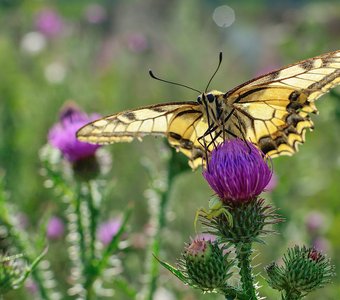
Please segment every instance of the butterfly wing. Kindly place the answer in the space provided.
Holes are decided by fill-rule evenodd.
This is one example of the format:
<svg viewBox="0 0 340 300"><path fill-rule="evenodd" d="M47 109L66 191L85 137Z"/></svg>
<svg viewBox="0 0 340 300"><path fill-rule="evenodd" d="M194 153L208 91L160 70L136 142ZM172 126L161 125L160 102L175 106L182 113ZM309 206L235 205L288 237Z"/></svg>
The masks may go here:
<svg viewBox="0 0 340 300"><path fill-rule="evenodd" d="M310 118L310 113L318 113L314 101L334 87L340 84L340 50L305 60L270 73L245 83L231 90L225 95L226 101L235 108L235 117L242 125L244 137L255 144L264 152L273 157L280 155L290 155L297 151L297 147L299 143L303 143L305 139L304 135L307 128L313 129L313 123Z"/></svg>
<svg viewBox="0 0 340 300"><path fill-rule="evenodd" d="M130 142L135 138L140 139L146 135L161 136L167 137L170 144L189 158L189 164L194 168L198 167L202 162L202 157L204 157L204 150L202 146L198 141L198 137L202 136L208 128L207 124L203 119L201 108L196 102L184 102L180 103L169 103L143 107L135 110L129 110L105 117L88 124L81 128L77 133L77 138L82 141L99 144L107 144L119 142Z"/></svg>

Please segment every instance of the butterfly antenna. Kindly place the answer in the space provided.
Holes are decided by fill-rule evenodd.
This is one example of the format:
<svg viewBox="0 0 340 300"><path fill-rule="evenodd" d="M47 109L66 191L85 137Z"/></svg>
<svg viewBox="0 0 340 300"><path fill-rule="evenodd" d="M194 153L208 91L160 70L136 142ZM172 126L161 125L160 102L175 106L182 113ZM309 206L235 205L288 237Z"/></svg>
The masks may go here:
<svg viewBox="0 0 340 300"><path fill-rule="evenodd" d="M215 76L219 69L223 58L222 53L221 51L219 54L219 60L218 65L215 71L211 77L206 87L205 92L206 93L209 87L211 82L212 82L212 80Z"/></svg>
<svg viewBox="0 0 340 300"><path fill-rule="evenodd" d="M202 92L197 89L191 87L186 85L175 82L170 81L166 80L160 78L155 76L150 68L149 73L149 75L154 79L167 83L179 86L184 87L191 90L198 92L200 94L202 94Z"/></svg>

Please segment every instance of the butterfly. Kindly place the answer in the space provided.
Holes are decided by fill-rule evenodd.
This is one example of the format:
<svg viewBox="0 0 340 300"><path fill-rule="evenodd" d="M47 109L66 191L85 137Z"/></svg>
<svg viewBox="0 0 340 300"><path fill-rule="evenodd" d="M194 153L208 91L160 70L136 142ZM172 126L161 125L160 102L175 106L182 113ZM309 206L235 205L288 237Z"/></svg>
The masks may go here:
<svg viewBox="0 0 340 300"><path fill-rule="evenodd" d="M130 142L135 138L140 139L146 135L165 136L168 140L169 144L188 157L190 166L194 169L203 164L207 154L226 139L235 138L240 138L251 142L267 155L273 157L281 155L291 155L298 150L298 145L304 142L306 129L313 130L313 123L309 115L319 113L314 103L318 98L336 86L340 84L340 50L332 52L295 63L246 82L226 92L214 90L202 93L198 96L197 101L176 102L153 105L125 111L102 118L86 125L77 132L77 138L81 141L99 144L104 144L120 142ZM222 58L220 54L220 65Z"/></svg>

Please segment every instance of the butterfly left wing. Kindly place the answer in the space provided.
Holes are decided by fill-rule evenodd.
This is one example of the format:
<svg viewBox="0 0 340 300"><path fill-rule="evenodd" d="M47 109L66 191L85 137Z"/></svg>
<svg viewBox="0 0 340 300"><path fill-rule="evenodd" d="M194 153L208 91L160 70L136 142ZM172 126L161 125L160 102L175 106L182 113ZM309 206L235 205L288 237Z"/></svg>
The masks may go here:
<svg viewBox="0 0 340 300"><path fill-rule="evenodd" d="M208 128L207 124L203 119L203 115L200 106L195 102L183 102L181 103L169 103L143 107L133 110L129 110L105 117L88 124L77 131L77 138L81 141L99 144L107 144L119 142L130 142L135 138L140 139L146 135L161 136L167 137L170 144L189 158L189 163L192 168L196 168L201 164L205 154L204 149L197 139L204 134Z"/></svg>
<svg viewBox="0 0 340 300"><path fill-rule="evenodd" d="M234 114L240 125L244 137L252 142L256 145L264 152L273 157L280 155L291 155L297 151L298 144L304 142L306 128L313 129L313 123L308 114L318 112L313 102L334 87L340 84L340 50L333 52L329 53L305 60L259 77L233 89L225 95L226 101L236 109Z"/></svg>

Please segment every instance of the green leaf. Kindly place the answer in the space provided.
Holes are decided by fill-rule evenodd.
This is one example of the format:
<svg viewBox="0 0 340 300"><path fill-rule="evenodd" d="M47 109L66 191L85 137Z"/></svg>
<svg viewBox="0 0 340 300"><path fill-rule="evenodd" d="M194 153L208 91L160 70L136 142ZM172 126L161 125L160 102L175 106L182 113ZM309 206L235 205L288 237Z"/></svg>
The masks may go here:
<svg viewBox="0 0 340 300"><path fill-rule="evenodd" d="M115 279L114 279L113 283L117 291L117 289L118 289L124 293L125 295L129 297L129 299L136 299L138 293L137 292L131 285L131 284L124 279L122 278L117 278Z"/></svg>
<svg viewBox="0 0 340 300"><path fill-rule="evenodd" d="M100 277L103 271L107 266L109 259L114 252L118 249L119 243L120 240L122 235L125 231L127 225L133 209L133 205L128 205L128 207L125 212L122 221L122 223L118 231L113 237L111 241L106 248L102 256L98 261L94 261L92 264L87 267L88 278L84 285L85 287L89 287L98 277Z"/></svg>
<svg viewBox="0 0 340 300"><path fill-rule="evenodd" d="M13 283L13 286L20 287L21 285L27 278L35 269L40 262L44 257L46 254L48 250L48 247L46 247L40 255L32 262L30 266L26 267L26 269L22 276L17 280Z"/></svg>
<svg viewBox="0 0 340 300"><path fill-rule="evenodd" d="M167 263L163 261L162 261L155 256L154 256L160 264L168 270L173 274L180 280L185 284L189 284L187 277L179 270Z"/></svg>

